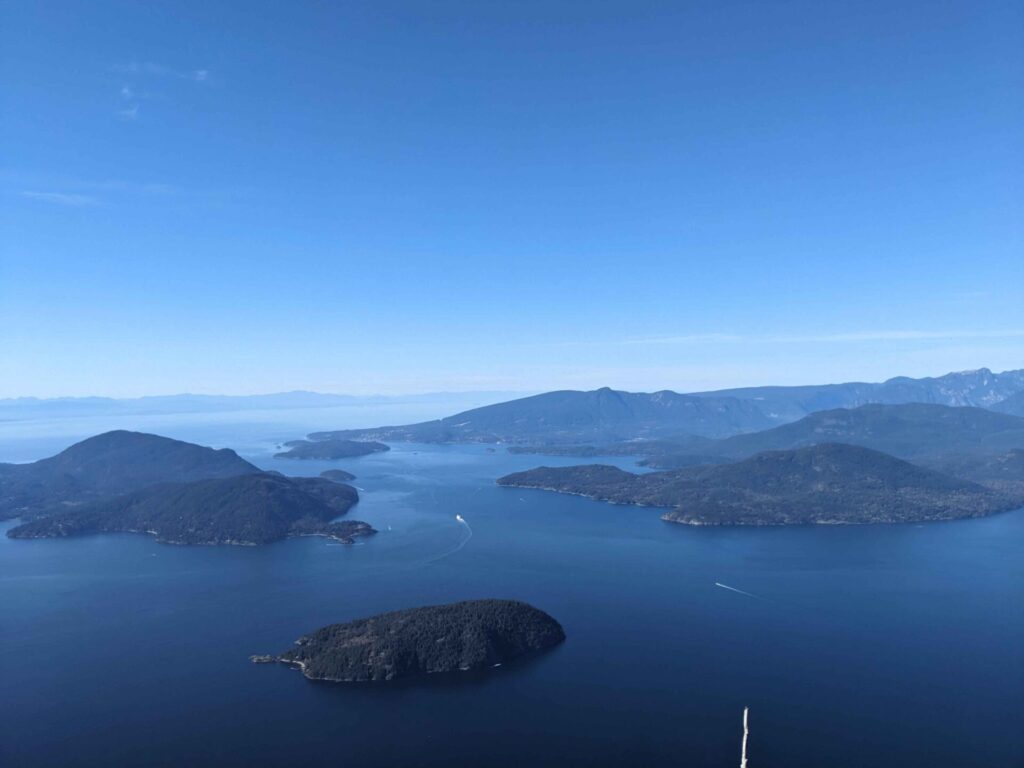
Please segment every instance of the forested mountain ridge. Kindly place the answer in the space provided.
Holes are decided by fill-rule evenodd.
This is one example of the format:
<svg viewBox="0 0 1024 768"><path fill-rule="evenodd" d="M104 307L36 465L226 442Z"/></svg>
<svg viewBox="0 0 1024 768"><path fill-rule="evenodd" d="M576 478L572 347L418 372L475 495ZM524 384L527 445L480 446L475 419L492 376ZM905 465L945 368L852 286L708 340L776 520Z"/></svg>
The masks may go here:
<svg viewBox="0 0 1024 768"><path fill-rule="evenodd" d="M1008 397L992 406L992 410L1003 413L1024 417L1024 390Z"/></svg>
<svg viewBox="0 0 1024 768"><path fill-rule="evenodd" d="M740 458L767 450L782 450L829 442L849 443L878 450L901 458L934 457L953 454L996 453L1024 446L1024 419L979 408L910 403L898 405L870 404L851 409L838 409L814 413L798 421L759 432L735 436L721 440L699 443L700 451L719 456Z"/></svg>
<svg viewBox="0 0 1024 768"><path fill-rule="evenodd" d="M45 513L66 507L130 492L159 483L195 481L254 473L261 471L228 448L217 450L152 434L115 430L86 439L51 457L27 464L0 464L0 519Z"/></svg>
<svg viewBox="0 0 1024 768"><path fill-rule="evenodd" d="M665 391L650 393L632 393L604 388L592 391L556 391L482 407L434 421L411 425L312 433L310 440L348 439L429 442L499 442L526 443L541 441L557 444L585 441L609 442L640 437L651 438L692 435L722 436L770 426L775 422L763 415L755 404L732 399L711 400Z"/></svg>
<svg viewBox="0 0 1024 768"><path fill-rule="evenodd" d="M367 429L315 432L308 436L312 440L346 439L427 442L500 442L535 447L586 444L590 446L635 441L683 440L698 437L717 439L763 430L800 419L814 412L874 404L895 405L913 403L950 406L992 407L1024 390L1024 370L995 373L984 369L919 379L899 377L880 383L855 383L793 387L762 387L682 394L667 390L651 393L633 393L604 388L591 391L556 391L477 408L430 422Z"/></svg>
<svg viewBox="0 0 1024 768"><path fill-rule="evenodd" d="M994 454L953 455L922 461L924 465L943 473L975 482L998 491L1021 499L1024 505L1024 449L1013 449L1008 451Z"/></svg>

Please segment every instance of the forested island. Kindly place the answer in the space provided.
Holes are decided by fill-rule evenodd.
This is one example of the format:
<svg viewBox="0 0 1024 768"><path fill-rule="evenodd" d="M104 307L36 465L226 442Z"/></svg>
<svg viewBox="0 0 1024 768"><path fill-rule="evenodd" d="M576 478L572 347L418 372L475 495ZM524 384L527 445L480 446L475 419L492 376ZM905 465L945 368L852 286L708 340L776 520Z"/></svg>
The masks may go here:
<svg viewBox="0 0 1024 768"><path fill-rule="evenodd" d="M344 470L338 469L330 469L320 473L320 477L334 482L343 483L349 482L356 479L355 475Z"/></svg>
<svg viewBox="0 0 1024 768"><path fill-rule="evenodd" d="M130 532L154 535L159 542L175 544L214 544L259 545L295 536L316 535L329 537L347 543L376 532L362 521L333 521L349 510L358 500L358 492L350 486L318 478L287 478L273 473L256 473L189 483L162 484L37 519L8 530L7 536L20 539L65 537L97 533Z"/></svg>
<svg viewBox="0 0 1024 768"><path fill-rule="evenodd" d="M390 450L389 446L379 442L341 439L319 440L321 441L300 440L290 441L284 445L290 450L275 454L275 458L332 460L358 457Z"/></svg>
<svg viewBox="0 0 1024 768"><path fill-rule="evenodd" d="M760 525L918 522L980 516L1019 507L1024 499L934 471L867 448L841 444L824 444L794 450L766 452L736 463L636 474L603 464L555 468L543 467L506 476L496 481L501 485L573 493L611 502L672 508L662 516L666 521L704 525Z"/></svg>
<svg viewBox="0 0 1024 768"><path fill-rule="evenodd" d="M279 662L298 667L308 679L342 682L386 681L435 673L475 670L495 666L554 646L564 641L565 633L560 624L545 612L520 601L491 599L469 601L395 611L346 623L329 625L299 639L294 647L277 656L261 655L251 657L257 663Z"/></svg>

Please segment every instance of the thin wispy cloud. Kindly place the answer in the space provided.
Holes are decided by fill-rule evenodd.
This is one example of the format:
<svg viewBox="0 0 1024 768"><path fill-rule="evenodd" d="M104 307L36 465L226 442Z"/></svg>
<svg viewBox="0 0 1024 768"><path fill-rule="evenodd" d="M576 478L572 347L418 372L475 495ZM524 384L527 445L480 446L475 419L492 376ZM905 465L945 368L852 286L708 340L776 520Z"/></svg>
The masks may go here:
<svg viewBox="0 0 1024 768"><path fill-rule="evenodd" d="M199 84L208 82L210 73L206 68L192 69L177 69L153 62L132 62L112 67L113 71L123 75L130 75L132 80L158 79L183 81ZM121 86L119 93L126 105L114 112L121 119L127 121L137 121L140 115L139 101L150 97L149 93L130 81Z"/></svg>
<svg viewBox="0 0 1024 768"><path fill-rule="evenodd" d="M919 340L964 339L1007 338L1024 337L1024 330L1010 329L1012 330L957 330L935 331L908 330L872 331L861 332L812 335L780 336L772 337L772 342L783 343L888 341Z"/></svg>
<svg viewBox="0 0 1024 768"><path fill-rule="evenodd" d="M751 335L716 333L688 334L672 336L628 339L618 343L626 345L679 345L713 343L775 344L877 342L927 340L1024 338L1024 329L1005 329L1001 330L954 330L938 331L916 330L890 330L849 332L822 334L775 334Z"/></svg>
<svg viewBox="0 0 1024 768"><path fill-rule="evenodd" d="M46 191L21 191L21 196L35 201L66 206L79 207L98 205L101 202L96 198L88 195L69 193Z"/></svg>
<svg viewBox="0 0 1024 768"><path fill-rule="evenodd" d="M209 76L209 70L201 68L195 69L177 69L153 62L131 62L127 64L115 66L114 71L127 74L161 77L192 81L198 83L207 81Z"/></svg>
<svg viewBox="0 0 1024 768"><path fill-rule="evenodd" d="M145 195L169 195L181 192L181 188L169 184L157 182L140 182L116 179L106 179L104 180L80 180L74 183L81 188L95 191Z"/></svg>
<svg viewBox="0 0 1024 768"><path fill-rule="evenodd" d="M618 342L624 344L694 344L728 342L743 342L753 338L735 334L719 333L696 333L665 337L657 337L630 339Z"/></svg>
<svg viewBox="0 0 1024 768"><path fill-rule="evenodd" d="M90 180L61 177L16 178L19 174L14 174L15 178L6 179L4 194L11 194L42 203L75 207L106 205L111 201L126 201L132 198L161 197L180 194L183 190L173 185L157 182L141 182L117 179Z"/></svg>

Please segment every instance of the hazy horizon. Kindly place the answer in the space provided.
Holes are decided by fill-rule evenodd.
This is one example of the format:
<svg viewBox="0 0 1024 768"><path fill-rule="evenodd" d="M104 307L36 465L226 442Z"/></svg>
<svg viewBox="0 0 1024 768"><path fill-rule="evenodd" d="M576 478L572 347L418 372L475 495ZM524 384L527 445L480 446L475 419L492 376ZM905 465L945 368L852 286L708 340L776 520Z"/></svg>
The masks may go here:
<svg viewBox="0 0 1024 768"><path fill-rule="evenodd" d="M562 389L589 390L605 387L620 390L693 392L761 386L791 386L859 382L880 382L898 376L921 378L986 368L996 372L1024 368L1024 332L927 334L911 332L841 334L830 340L789 338L750 340L725 336L671 338L611 344L628 359L639 346L646 355L657 349L699 349L701 359L711 356L711 363L609 367L561 365L544 374L482 373L446 376L437 374L422 378L419 388L407 378L371 369L351 378L351 386L344 375L297 380L292 373L274 378L283 382L279 387L266 383L247 388L240 383L244 376L228 381L212 375L217 384L206 385L200 376L184 381L179 389L158 388L133 376L122 382L96 372L92 387L75 385L65 372L40 382L37 389L27 390L15 374L0 381L0 399L100 397L119 399L183 395L228 396L238 397L303 392L361 397L399 397L451 393L508 392L532 393ZM4 361L7 369L16 373L18 361L8 355ZM581 341L579 347L595 346Z"/></svg>
<svg viewBox="0 0 1024 768"><path fill-rule="evenodd" d="M162 392L123 396L114 396L101 394L59 395L51 397L40 397L32 394L4 397L0 397L0 402L31 401L45 402L75 400L101 400L124 401L183 398L267 398L305 395L326 398L347 398L355 400L418 398L424 399L467 396L505 398L527 397L545 392L554 391L559 388L543 388L526 390L497 390L477 389L386 393L382 392L357 393L353 392L329 392L306 389L298 389L267 392ZM684 394L755 387L790 386L823 386L854 383L880 383L895 378L939 378L946 375L971 373L985 369L997 375L1020 368L994 368L990 366L981 367L945 371L914 376L898 373L877 380L851 379L836 381L804 381L793 384L780 384L770 381L751 384L727 385L710 389L684 389L663 386L632 390L600 384L590 387L569 388L581 391L589 391L606 388L622 391L645 392L672 391Z"/></svg>

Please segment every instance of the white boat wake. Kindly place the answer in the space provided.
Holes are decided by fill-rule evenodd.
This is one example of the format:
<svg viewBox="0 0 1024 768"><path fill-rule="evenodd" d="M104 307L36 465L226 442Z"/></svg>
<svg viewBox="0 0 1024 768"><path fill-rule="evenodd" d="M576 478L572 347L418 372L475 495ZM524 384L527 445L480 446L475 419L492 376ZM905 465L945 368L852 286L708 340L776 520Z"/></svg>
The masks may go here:
<svg viewBox="0 0 1024 768"><path fill-rule="evenodd" d="M434 563L455 554L465 547L473 535L472 529L468 522L461 515L456 514L455 518L458 523L465 528L466 534L458 544L441 554L427 560L424 564L429 564Z"/></svg>
<svg viewBox="0 0 1024 768"><path fill-rule="evenodd" d="M469 540L473 538L473 530L466 521L466 518L461 515L456 515L454 518L460 522L458 523L466 528L466 538L459 542L459 545L445 556L449 555L453 555L464 547L469 543Z"/></svg>
<svg viewBox="0 0 1024 768"><path fill-rule="evenodd" d="M715 586L756 599L759 599L759 596L715 581Z"/></svg>

